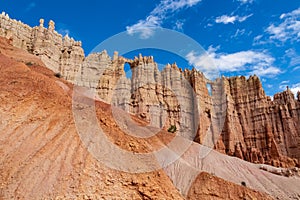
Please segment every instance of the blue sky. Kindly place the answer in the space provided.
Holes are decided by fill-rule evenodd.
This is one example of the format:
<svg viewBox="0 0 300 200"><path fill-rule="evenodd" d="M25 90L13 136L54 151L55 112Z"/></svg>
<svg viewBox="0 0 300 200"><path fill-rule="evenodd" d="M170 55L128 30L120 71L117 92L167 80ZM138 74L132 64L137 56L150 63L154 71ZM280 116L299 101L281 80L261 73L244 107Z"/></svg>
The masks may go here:
<svg viewBox="0 0 300 200"><path fill-rule="evenodd" d="M39 0L31 1L21 0L17 1L1 1L0 8L14 18L22 21L32 26L38 25L39 18L44 18L46 22L51 19L56 22L56 30L62 34L67 34L83 42L83 47L87 55L97 44L118 33L125 31L129 33L139 33L141 37L150 37L154 34L156 29L161 27L175 30L185 34L198 42L207 52L206 56L218 67L221 73L227 76L256 74L260 77L267 94L271 95L284 89L288 85L294 92L300 89L300 0L194 0L152 0L106 1L88 0L80 2L76 1L43 1ZM204 68L209 64L203 56L191 52L185 56L186 63L168 54L154 52L157 62L164 63L168 58L172 64L175 60L181 68L193 66L200 70ZM149 50L142 53L152 54Z"/></svg>

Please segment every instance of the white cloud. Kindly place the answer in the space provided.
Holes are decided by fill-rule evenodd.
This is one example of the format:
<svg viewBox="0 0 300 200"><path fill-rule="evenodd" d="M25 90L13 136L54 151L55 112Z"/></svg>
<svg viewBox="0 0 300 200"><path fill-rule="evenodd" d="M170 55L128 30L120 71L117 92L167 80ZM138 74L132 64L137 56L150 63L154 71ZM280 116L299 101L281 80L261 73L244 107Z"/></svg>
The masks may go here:
<svg viewBox="0 0 300 200"><path fill-rule="evenodd" d="M254 40L254 41L258 41L262 39L263 35L259 35L255 37Z"/></svg>
<svg viewBox="0 0 300 200"><path fill-rule="evenodd" d="M292 87L290 89L296 97L298 91L300 91L300 83L299 83L292 85Z"/></svg>
<svg viewBox="0 0 300 200"><path fill-rule="evenodd" d="M174 27L175 30L182 31L183 29L184 21L178 20L177 20Z"/></svg>
<svg viewBox="0 0 300 200"><path fill-rule="evenodd" d="M211 70L215 70L214 66L218 68L219 71L224 72L234 72L247 73L248 75L255 74L262 77L272 77L281 73L281 71L279 68L272 66L275 60L272 56L262 52L251 51L251 50L247 51L243 51L230 54L224 53L216 53L216 49L211 46L208 50L206 55L198 55L193 51L186 55L186 59L188 60L190 64L194 66L199 70L205 72Z"/></svg>
<svg viewBox="0 0 300 200"><path fill-rule="evenodd" d="M297 95L298 90L300 93L300 83L292 84L290 88L289 86L290 86L289 82L290 84L290 81L282 81L279 86L279 89L282 90L286 90L288 86L289 88L295 96L296 97Z"/></svg>
<svg viewBox="0 0 300 200"><path fill-rule="evenodd" d="M242 22L246 21L249 17L253 16L253 14L249 14L249 15L241 17L238 17L238 21L241 22Z"/></svg>
<svg viewBox="0 0 300 200"><path fill-rule="evenodd" d="M266 84L266 87L270 89L271 88L273 88L273 85L271 84Z"/></svg>
<svg viewBox="0 0 300 200"><path fill-rule="evenodd" d="M295 66L300 65L300 55L296 54L292 57L291 56L291 61L290 65L293 66Z"/></svg>
<svg viewBox="0 0 300 200"><path fill-rule="evenodd" d="M150 15L150 16L147 17L146 20L141 20L137 23L131 26L128 26L126 27L128 35L129 34L139 33L141 34L141 38L145 38L146 39L153 35L155 29L161 26L162 21L163 20L158 17Z"/></svg>
<svg viewBox="0 0 300 200"><path fill-rule="evenodd" d="M253 3L254 0L237 0L237 1L242 3L243 4L249 3Z"/></svg>
<svg viewBox="0 0 300 200"><path fill-rule="evenodd" d="M224 16L217 17L215 21L217 23L225 23L223 24L234 23L236 20L236 16L232 16L222 15Z"/></svg>
<svg viewBox="0 0 300 200"><path fill-rule="evenodd" d="M279 84L283 85L281 84L287 84L291 82L288 80L285 81L283 81Z"/></svg>
<svg viewBox="0 0 300 200"><path fill-rule="evenodd" d="M281 70L279 68L271 66L254 66L254 70L251 73L251 74L255 74L261 77L265 76L272 77L276 75L281 73Z"/></svg>
<svg viewBox="0 0 300 200"><path fill-rule="evenodd" d="M270 35L270 39L273 40L277 40L282 42L286 42L287 40L296 41L300 41L300 6L299 8L289 13L282 13L280 17L281 23L279 24L272 23L265 31Z"/></svg>
<svg viewBox="0 0 300 200"><path fill-rule="evenodd" d="M233 24L238 21L239 22L243 22L247 20L247 19L253 15L254 14L249 14L251 15L243 16L242 17L237 15L233 16L223 15L216 18L215 22L218 23L228 24L231 23Z"/></svg>
<svg viewBox="0 0 300 200"><path fill-rule="evenodd" d="M290 83L290 81L288 80L284 81L282 81L279 85L279 89L283 91L286 90Z"/></svg>
<svg viewBox="0 0 300 200"><path fill-rule="evenodd" d="M246 29L237 29L234 35L231 36L231 38L237 38L244 35L246 33Z"/></svg>
<svg viewBox="0 0 300 200"><path fill-rule="evenodd" d="M279 89L282 90L286 90L286 89L288 85L286 84L281 84L283 85L279 85Z"/></svg>
<svg viewBox="0 0 300 200"><path fill-rule="evenodd" d="M56 23L56 29L58 33L64 36L67 35L71 35L70 32L71 34L70 27L68 25L60 22Z"/></svg>
<svg viewBox="0 0 300 200"><path fill-rule="evenodd" d="M300 68L300 66L296 66L298 67L293 68L292 72L293 70L293 72L299 70Z"/></svg>
<svg viewBox="0 0 300 200"><path fill-rule="evenodd" d="M168 16L168 15L178 11L182 9L192 7L202 1L200 0L161 0L161 1L151 13L146 18L146 19L138 21L136 24L129 26L126 27L128 34L140 33L141 34L141 38L147 38L151 37L154 33L155 29L161 27L161 26L163 22Z"/></svg>
<svg viewBox="0 0 300 200"><path fill-rule="evenodd" d="M263 45L267 43L265 40L264 36L262 35L256 35L258 36L254 37L253 41L253 45Z"/></svg>
<svg viewBox="0 0 300 200"><path fill-rule="evenodd" d="M300 67L300 56L294 48L291 48L285 51L285 56L288 60L289 58L289 67L293 68L292 71L298 70Z"/></svg>
<svg viewBox="0 0 300 200"><path fill-rule="evenodd" d="M70 35L70 30L68 29L59 29L57 32L62 35L65 36L66 35Z"/></svg>

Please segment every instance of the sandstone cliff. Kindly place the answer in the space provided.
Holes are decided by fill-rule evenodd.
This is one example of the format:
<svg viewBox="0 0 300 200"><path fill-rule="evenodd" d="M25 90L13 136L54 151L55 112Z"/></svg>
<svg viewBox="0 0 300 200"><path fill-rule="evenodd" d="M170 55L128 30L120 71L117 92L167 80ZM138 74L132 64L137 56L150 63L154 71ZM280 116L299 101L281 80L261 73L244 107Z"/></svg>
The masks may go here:
<svg viewBox="0 0 300 200"><path fill-rule="evenodd" d="M33 27L33 28L19 21L12 19L6 14L3 12L0 16L0 36L4 37L11 40L14 46L20 48L29 52L37 56L44 62L47 67L57 73L61 73L63 77L72 82L73 82L78 71L84 59L84 52L81 46L81 42L75 40L66 35L65 37L55 31L55 24L51 19L48 24L48 28L44 28L44 20L41 18L39 26Z"/></svg>
<svg viewBox="0 0 300 200"><path fill-rule="evenodd" d="M40 25L33 28L10 18L4 12L0 17L0 35L10 39L14 46L21 48L40 58L50 70L60 73L65 79L78 85L93 89L99 98L131 113L148 122L150 126L153 126L167 130L171 127L176 127L177 133L186 138L208 146L214 147L221 152L255 163L264 163L276 166L287 167L299 166L300 152L300 98L298 93L298 100L294 99L293 94L288 90L275 95L273 101L266 96L258 77L252 75L248 80L244 76L229 78L223 77L214 81L209 81L202 73L195 70L182 70L175 64L167 64L164 70L159 71L153 57L144 57L140 55L132 60L119 56L116 51L112 59L106 51L89 55L85 58L81 43L73 40L67 36L63 37L55 31L55 25L53 21L49 22L48 28L44 28L44 20L40 20ZM131 79L126 78L124 70L125 62L131 66L132 75Z"/></svg>
<svg viewBox="0 0 300 200"><path fill-rule="evenodd" d="M73 85L54 76L54 72L46 68L38 58L11 46L0 37L0 104L0 199L171 199L184 199L163 171L159 170L147 173L133 174L111 169L94 158L83 144L77 132L72 112L72 89ZM122 136L122 132L113 124L113 120L109 115L109 105L101 102L96 104L99 120L103 129L112 131L112 140L121 140L124 149L131 150L129 144L136 146L135 152L142 152L147 150L147 143L139 141L131 141L127 138ZM156 145L158 140L154 139L150 142ZM32 65L27 66L30 61Z"/></svg>
<svg viewBox="0 0 300 200"><path fill-rule="evenodd" d="M72 103L73 85L62 79L54 76L54 72L46 68L39 58L14 47L10 46L9 42L0 37L0 102L0 199L177 199L184 199L185 194L176 189L173 181L168 178L174 176L179 177L194 170L184 170L179 173L173 173L168 177L163 168L143 173L127 173L123 171L109 168L91 154L77 133L77 129L72 111ZM229 182L207 174L200 174L195 182L191 182L189 199L215 199L217 195L224 198L228 196L228 191L234 189L230 197L236 199L243 197L250 197L256 199L272 199L266 193L269 189L272 196L283 199L282 192L288 198L297 196L297 179L290 180L276 175L269 174L270 179L257 181L251 176L247 175L249 170L253 170L254 175L260 171L249 163L239 160L243 165L241 170L235 170L237 165L229 166L233 171L227 170L231 174L238 171L244 180L251 180L247 188L237 186ZM112 106L96 100L95 104L97 121L106 133L108 138L118 147L129 152L142 153L153 151L153 148L159 148L173 139L174 135L163 131L153 137L144 140L129 136L117 126L110 111ZM229 163L226 155L214 152L212 158L219 158L219 163ZM294 181L287 191L277 188L277 183L281 182L285 185L291 181ZM188 150L186 157L198 162L197 154ZM135 121L141 125L146 125L145 121L132 116ZM95 101L79 93L85 101ZM217 192L206 192L216 188L225 188ZM255 191L249 188L257 189L263 192ZM262 170L261 174L268 174ZM210 165L208 169L214 169ZM200 146L198 143L192 145ZM84 116L79 116L84 120ZM128 163L134 165L138 163Z"/></svg>
<svg viewBox="0 0 300 200"><path fill-rule="evenodd" d="M285 91L274 96L273 102L270 97L266 96L263 89L259 78L255 76L251 76L248 80L244 77L240 77L228 78L224 80L226 86L227 104L227 109L226 122L221 137L219 150L224 151L226 154L235 156L248 161L256 163L264 163L271 164L275 166L288 167L299 165L300 139L299 123L300 115L300 102L294 98L294 96L290 90Z"/></svg>
<svg viewBox="0 0 300 200"><path fill-rule="evenodd" d="M112 59L112 61L104 50L98 63L111 63L99 65L95 62L89 66L98 66L98 70L104 70L103 75L98 76L98 79L93 86L101 98L110 103L132 113L149 122L152 126L168 128L172 125L176 126L180 135L215 148L221 152L255 163L265 163L280 167L292 167L299 166L300 152L300 133L299 129L300 109L300 101L296 100L290 90L285 91L275 95L273 101L265 94L261 83L258 77L254 75L247 79L243 76L230 78L223 77L212 82L205 78L203 74L195 70L180 70L176 64L168 65L160 72L152 57L136 57L133 61L121 57ZM125 78L124 65L125 61L130 64L132 72L132 80ZM82 71L87 69L84 63ZM207 85L211 87L211 94L208 89ZM104 62L102 58L109 59Z"/></svg>

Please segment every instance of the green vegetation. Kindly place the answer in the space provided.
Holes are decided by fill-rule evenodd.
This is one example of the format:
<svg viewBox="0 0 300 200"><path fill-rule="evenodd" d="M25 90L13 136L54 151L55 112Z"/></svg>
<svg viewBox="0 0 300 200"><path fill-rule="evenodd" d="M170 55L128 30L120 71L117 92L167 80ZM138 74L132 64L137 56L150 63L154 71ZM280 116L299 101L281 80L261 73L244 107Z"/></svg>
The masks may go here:
<svg viewBox="0 0 300 200"><path fill-rule="evenodd" d="M31 62L27 62L25 63L28 67L33 66L33 63Z"/></svg>
<svg viewBox="0 0 300 200"><path fill-rule="evenodd" d="M54 76L58 78L61 78L63 76L59 73L60 72L54 74Z"/></svg>
<svg viewBox="0 0 300 200"><path fill-rule="evenodd" d="M246 187L246 182L242 181L241 184L242 186Z"/></svg>
<svg viewBox="0 0 300 200"><path fill-rule="evenodd" d="M177 127L175 125L171 125L169 129L168 128L168 132L175 133L177 131Z"/></svg>

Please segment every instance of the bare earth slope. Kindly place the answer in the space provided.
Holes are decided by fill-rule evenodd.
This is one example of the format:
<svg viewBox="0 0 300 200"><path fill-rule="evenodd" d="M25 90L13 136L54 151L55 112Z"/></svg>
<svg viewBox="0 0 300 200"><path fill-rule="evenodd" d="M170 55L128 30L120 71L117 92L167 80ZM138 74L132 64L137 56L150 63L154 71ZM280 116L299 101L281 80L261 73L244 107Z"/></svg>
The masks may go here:
<svg viewBox="0 0 300 200"><path fill-rule="evenodd" d="M215 147L219 152L245 160L249 162L264 164L287 168L300 166L300 91L296 100L289 89L275 95L273 100L265 94L261 81L255 75L248 78L241 76L228 78L223 77L217 81L209 81L202 72L195 70L181 69L175 63L166 65L163 70L159 70L158 66L153 57L140 55L133 59L123 58L116 51L111 59L107 51L89 54L86 58L80 41L76 41L68 36L64 37L55 30L55 23L49 20L48 27L44 27L44 19L40 20L39 26L31 27L11 18L3 12L0 16L0 36L10 39L13 46L20 48L40 58L47 68L60 73L62 77L72 83L94 89L102 100L124 109L138 116L143 120L151 121L151 125L159 127L163 124L168 128L175 125L184 137L204 145L208 138L210 125L215 124L214 119L220 119L218 130L213 133L220 134L218 141L214 141ZM130 64L132 76L131 80L125 77L125 63ZM17 52L22 56L15 56L19 62L25 52ZM213 93L208 92L207 84L211 85ZM15 52L7 51L8 57ZM27 57L26 63L33 65ZM222 111L222 115L218 115L219 111ZM162 111L166 114L158 114ZM185 99L181 103L180 99Z"/></svg>
<svg viewBox="0 0 300 200"><path fill-rule="evenodd" d="M241 186L236 184L225 181L222 179L214 176L208 173L203 172L199 174L199 175L194 182L192 187L190 189L187 199L191 200L204 199L230 199L234 200L243 199L247 200L254 199L262 199L266 200L273 199L263 194L245 187L246 186Z"/></svg>
<svg viewBox="0 0 300 200"><path fill-rule="evenodd" d="M64 81L55 77L53 72L42 66L33 65L28 67L23 63L15 60L35 63L39 63L39 60L24 52L9 46L6 41L1 40L0 69L0 99L1 103L0 110L0 199L54 199L58 197L66 199L81 199L85 198L98 199L150 199L183 199L179 193L168 178L162 171L140 174L130 174L112 170L104 166L94 159L83 146L76 132L71 109L70 85Z"/></svg>
<svg viewBox="0 0 300 200"><path fill-rule="evenodd" d="M77 133L72 111L72 85L62 79L55 77L53 72L43 66L42 62L34 56L11 46L8 40L0 39L0 155L0 199L183 199L183 197L163 170L159 170L151 172L138 174L132 174L110 169L99 162L86 150ZM144 140L134 138L125 134L116 124L111 117L110 106L101 102L97 102L96 107L99 124L109 133L108 137L117 145L126 150L134 152L147 152L152 151L171 140L173 135L163 131L151 138ZM207 174L200 174L192 185L188 198L193 199L241 199L248 197L255 199L270 199L267 195L244 188ZM180 171L172 174L179 178L186 173ZM146 123L133 117L136 122L140 124ZM199 180L204 180L206 184L199 186ZM229 197L227 193L231 190L236 191ZM227 189L221 190L217 189L225 185ZM196 155L191 154L187 157L191 159ZM214 191L207 194L207 190Z"/></svg>

